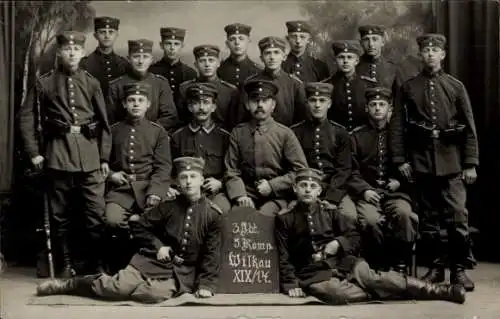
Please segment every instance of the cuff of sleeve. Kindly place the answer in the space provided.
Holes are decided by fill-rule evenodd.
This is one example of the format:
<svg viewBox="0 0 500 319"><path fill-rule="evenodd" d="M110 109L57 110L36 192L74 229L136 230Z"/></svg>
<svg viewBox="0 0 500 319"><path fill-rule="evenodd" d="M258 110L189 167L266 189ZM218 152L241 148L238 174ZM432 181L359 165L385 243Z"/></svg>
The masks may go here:
<svg viewBox="0 0 500 319"><path fill-rule="evenodd" d="M470 167L479 166L479 162L477 158L465 158L464 165L466 167Z"/></svg>
<svg viewBox="0 0 500 319"><path fill-rule="evenodd" d="M153 244L157 251L162 247L165 246L163 242L157 238L155 238L153 242Z"/></svg>
<svg viewBox="0 0 500 319"><path fill-rule="evenodd" d="M153 194L149 194L145 197L150 197L154 198L158 200L161 200L161 197L157 195Z"/></svg>
<svg viewBox="0 0 500 319"><path fill-rule="evenodd" d="M396 164L402 164L406 162L406 159L402 156L397 156L393 157L393 162Z"/></svg>
<svg viewBox="0 0 500 319"><path fill-rule="evenodd" d="M349 251L349 245L350 247L349 241L346 237L342 236L338 236L340 237L337 237L333 240L337 240L339 244L339 251L337 251L337 254L342 251L345 252Z"/></svg>

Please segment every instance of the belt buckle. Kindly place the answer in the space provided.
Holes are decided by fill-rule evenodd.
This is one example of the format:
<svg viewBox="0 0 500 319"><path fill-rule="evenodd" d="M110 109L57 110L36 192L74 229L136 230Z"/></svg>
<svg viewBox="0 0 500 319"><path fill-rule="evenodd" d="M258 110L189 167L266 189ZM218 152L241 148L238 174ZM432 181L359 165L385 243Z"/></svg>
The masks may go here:
<svg viewBox="0 0 500 319"><path fill-rule="evenodd" d="M439 138L439 132L440 134L439 130L435 129L433 129L431 134L432 138L437 139Z"/></svg>
<svg viewBox="0 0 500 319"><path fill-rule="evenodd" d="M70 133L73 134L80 134L81 132L81 126L76 126L72 125L71 127L70 125Z"/></svg>
<svg viewBox="0 0 500 319"><path fill-rule="evenodd" d="M127 177L129 181L136 181L137 177L136 174L128 174Z"/></svg>
<svg viewBox="0 0 500 319"><path fill-rule="evenodd" d="M385 181L380 179L377 179L376 181L379 186L383 186L385 183Z"/></svg>
<svg viewBox="0 0 500 319"><path fill-rule="evenodd" d="M176 255L175 257L174 255L173 262L176 265L182 265L182 264L184 261L184 259Z"/></svg>

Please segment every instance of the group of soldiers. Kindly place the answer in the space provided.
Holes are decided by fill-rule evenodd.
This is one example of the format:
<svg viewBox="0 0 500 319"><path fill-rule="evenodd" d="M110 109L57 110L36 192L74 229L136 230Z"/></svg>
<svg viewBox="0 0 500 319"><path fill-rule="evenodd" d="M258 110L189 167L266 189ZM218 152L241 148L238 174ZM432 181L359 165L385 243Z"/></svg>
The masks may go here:
<svg viewBox="0 0 500 319"><path fill-rule="evenodd" d="M465 185L475 182L478 162L478 142L469 98L462 83L441 69L446 53L446 38L439 34L426 34L416 38L424 68L408 81L398 80L398 67L381 56L386 32L382 26L368 25L359 27L360 40L335 41L332 46L338 71L331 75L326 63L307 55L314 31L306 21L287 21L287 38L269 36L258 41L263 68L247 57L251 26L236 23L225 26L230 57L221 62L219 46L208 44L193 48L196 71L179 60L187 30L176 28L160 28L163 59L153 64L153 40L141 39L128 41L128 60L112 52L120 21L111 17L98 17L94 22L98 49L84 58L85 34L69 30L57 35L59 67L37 79L18 115L25 151L36 168L45 170L53 225L63 261L60 276L68 280L51 280L38 285L38 295L69 293L115 299L131 298L142 302L159 302L183 293L194 293L201 298L211 297L217 288L223 215L238 207L252 207L267 215L276 216L276 241L280 257L280 282L282 291L292 297L312 295L328 303L338 304L380 298L438 299L464 303L466 291L475 289L465 270L470 252ZM419 228L439 229L446 226L448 247L436 236L434 261L422 281L405 274ZM98 274L74 277L69 232L75 203L81 206L89 239L84 241L92 251L91 269ZM110 253L120 251L125 259L115 270L103 269ZM451 285L443 284L446 264L441 257L448 254Z"/></svg>

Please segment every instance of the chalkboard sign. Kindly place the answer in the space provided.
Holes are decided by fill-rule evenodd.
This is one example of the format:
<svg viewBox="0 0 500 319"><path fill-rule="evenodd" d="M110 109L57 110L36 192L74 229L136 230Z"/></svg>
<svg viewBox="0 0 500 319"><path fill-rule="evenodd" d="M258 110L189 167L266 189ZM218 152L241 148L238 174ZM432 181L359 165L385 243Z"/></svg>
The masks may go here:
<svg viewBox="0 0 500 319"><path fill-rule="evenodd" d="M224 220L221 270L217 292L229 294L254 293L279 293L278 253L275 245L274 230L274 216L267 216L252 208L236 207L226 214Z"/></svg>

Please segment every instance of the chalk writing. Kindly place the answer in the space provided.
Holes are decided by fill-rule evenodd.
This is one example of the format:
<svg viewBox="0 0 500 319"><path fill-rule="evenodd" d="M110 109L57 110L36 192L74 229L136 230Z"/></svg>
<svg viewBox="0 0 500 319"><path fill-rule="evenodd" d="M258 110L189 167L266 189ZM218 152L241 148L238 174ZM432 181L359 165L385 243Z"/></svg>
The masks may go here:
<svg viewBox="0 0 500 319"><path fill-rule="evenodd" d="M244 252L247 251L262 251L267 254L270 251L274 249L271 243L266 241L259 241L247 238L241 237L237 237L233 238L233 248L238 249L239 249Z"/></svg>

